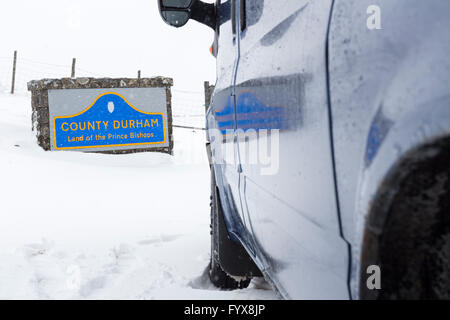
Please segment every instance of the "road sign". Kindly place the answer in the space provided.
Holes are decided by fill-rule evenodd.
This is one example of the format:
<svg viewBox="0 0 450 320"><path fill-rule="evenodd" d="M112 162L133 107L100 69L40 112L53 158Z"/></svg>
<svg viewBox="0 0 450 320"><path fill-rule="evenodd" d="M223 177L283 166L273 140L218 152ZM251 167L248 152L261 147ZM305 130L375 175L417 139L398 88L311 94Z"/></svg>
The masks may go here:
<svg viewBox="0 0 450 320"><path fill-rule="evenodd" d="M51 149L56 150L78 150L91 151L96 150L100 151L162 147L169 147L167 117L166 94L165 88L119 88L115 89L83 89L49 90L49 104L51 139Z"/></svg>

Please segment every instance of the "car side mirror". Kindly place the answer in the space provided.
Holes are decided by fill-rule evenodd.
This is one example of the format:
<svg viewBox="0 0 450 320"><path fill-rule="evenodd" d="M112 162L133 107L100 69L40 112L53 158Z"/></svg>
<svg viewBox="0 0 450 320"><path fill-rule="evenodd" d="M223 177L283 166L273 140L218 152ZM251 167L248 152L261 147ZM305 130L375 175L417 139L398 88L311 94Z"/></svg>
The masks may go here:
<svg viewBox="0 0 450 320"><path fill-rule="evenodd" d="M195 20L210 27L215 30L217 17L216 8L214 4L210 4L197 0L158 0L159 9L162 19L168 24L177 28L183 26L191 19Z"/></svg>

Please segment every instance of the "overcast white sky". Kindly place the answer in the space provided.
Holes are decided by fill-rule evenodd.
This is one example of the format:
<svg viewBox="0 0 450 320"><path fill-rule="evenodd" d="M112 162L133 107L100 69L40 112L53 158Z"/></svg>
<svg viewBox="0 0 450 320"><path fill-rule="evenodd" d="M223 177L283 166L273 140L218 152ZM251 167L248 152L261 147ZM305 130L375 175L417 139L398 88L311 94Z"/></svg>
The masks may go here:
<svg viewBox="0 0 450 320"><path fill-rule="evenodd" d="M102 76L115 77L136 77L138 68L142 70L142 77L159 75L173 77L177 89L202 91L204 80L215 81L215 60L209 52L214 35L212 30L192 20L185 27L178 29L167 26L160 18L156 0L3 0L0 6L0 57L3 61L12 56L14 50L18 50L19 57L18 65L20 69L21 58L47 63L70 66L73 57L77 57L77 67ZM87 76L84 72L78 71L77 76ZM3 68L2 73L11 73Z"/></svg>

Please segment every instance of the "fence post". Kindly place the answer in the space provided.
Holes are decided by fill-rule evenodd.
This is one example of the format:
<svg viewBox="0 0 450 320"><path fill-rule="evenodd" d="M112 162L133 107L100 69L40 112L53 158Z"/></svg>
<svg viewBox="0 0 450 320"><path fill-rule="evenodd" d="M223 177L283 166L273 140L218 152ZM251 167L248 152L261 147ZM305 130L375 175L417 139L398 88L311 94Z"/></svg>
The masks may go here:
<svg viewBox="0 0 450 320"><path fill-rule="evenodd" d="M205 110L206 112L209 107L211 100L212 93L214 89L214 86L210 86L209 81L205 81L204 83L204 87L205 103Z"/></svg>
<svg viewBox="0 0 450 320"><path fill-rule="evenodd" d="M140 87L141 77L141 70L138 70L138 84Z"/></svg>
<svg viewBox="0 0 450 320"><path fill-rule="evenodd" d="M73 58L72 63L72 65L71 78L75 78L75 70L76 62L76 58Z"/></svg>
<svg viewBox="0 0 450 320"><path fill-rule="evenodd" d="M15 86L15 79L16 71L17 55L17 51L14 51L13 67L12 78L11 94L14 94Z"/></svg>

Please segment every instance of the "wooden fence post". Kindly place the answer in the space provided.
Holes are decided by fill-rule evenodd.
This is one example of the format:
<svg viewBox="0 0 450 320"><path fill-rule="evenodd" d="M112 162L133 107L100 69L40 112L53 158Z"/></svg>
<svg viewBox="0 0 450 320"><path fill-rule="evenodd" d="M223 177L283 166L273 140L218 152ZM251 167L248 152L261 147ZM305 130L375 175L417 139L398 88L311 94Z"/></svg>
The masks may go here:
<svg viewBox="0 0 450 320"><path fill-rule="evenodd" d="M76 58L73 58L72 63L72 65L71 78L75 78L75 70L76 62Z"/></svg>
<svg viewBox="0 0 450 320"><path fill-rule="evenodd" d="M13 67L12 80L11 90L11 94L14 94L15 86L16 67L17 59L17 51L14 51Z"/></svg>
<svg viewBox="0 0 450 320"><path fill-rule="evenodd" d="M214 90L214 86L210 86L209 81L205 81L204 83L204 87L205 103L205 110L207 111L211 102L211 98L213 90Z"/></svg>

